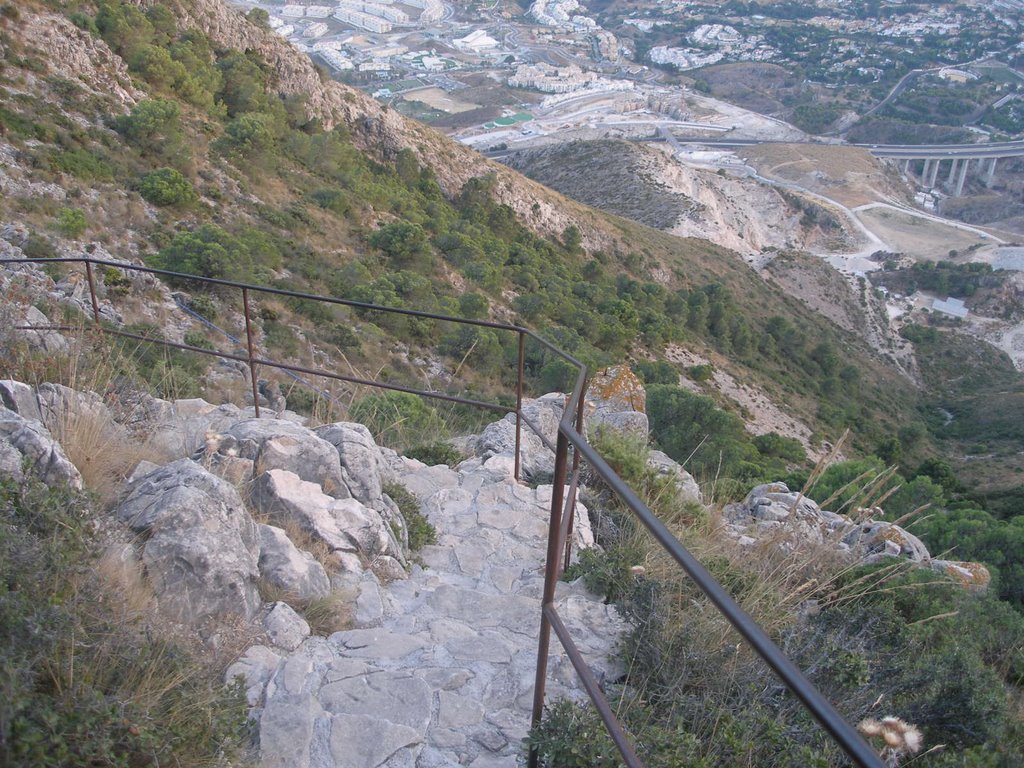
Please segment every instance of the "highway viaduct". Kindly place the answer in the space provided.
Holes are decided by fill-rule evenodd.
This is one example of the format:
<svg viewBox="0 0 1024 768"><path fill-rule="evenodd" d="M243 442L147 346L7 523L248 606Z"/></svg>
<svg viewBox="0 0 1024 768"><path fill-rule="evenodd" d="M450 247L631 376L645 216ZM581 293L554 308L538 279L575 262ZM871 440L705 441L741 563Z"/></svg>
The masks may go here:
<svg viewBox="0 0 1024 768"><path fill-rule="evenodd" d="M923 163L919 177L922 185L930 189L934 188L940 180L939 170L942 163L949 161L949 169L944 181L954 196L961 196L971 162L975 162L977 171L984 179L987 185L992 184L998 159L1024 156L1024 140L975 144L893 145L845 144L835 146L857 146L867 149L873 156L897 162L906 174L911 173L911 163ZM690 138L674 137L673 146L685 144L726 147L750 146L765 143L795 143L749 139L707 138ZM667 140L664 128L657 137L650 137L652 141Z"/></svg>

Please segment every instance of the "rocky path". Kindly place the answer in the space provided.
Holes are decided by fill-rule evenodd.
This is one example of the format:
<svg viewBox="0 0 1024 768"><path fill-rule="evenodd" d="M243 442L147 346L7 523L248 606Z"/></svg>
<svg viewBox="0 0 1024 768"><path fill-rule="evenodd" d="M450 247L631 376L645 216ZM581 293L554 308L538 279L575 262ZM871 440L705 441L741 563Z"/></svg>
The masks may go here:
<svg viewBox="0 0 1024 768"><path fill-rule="evenodd" d="M382 586L369 571L358 585L354 629L323 637L308 637L292 652L264 646L253 647L228 674L244 673L258 705L261 764L267 768L309 768L385 766L511 768L522 762L532 700L551 485L533 488L514 482L510 457L466 461L457 471L397 458L391 470L420 500L424 512L439 532L437 544L423 549L408 578ZM610 658L623 626L614 610L577 586L562 583L559 594L560 611L598 675L618 675ZM552 653L548 696L582 695L570 663L561 653ZM580 544L590 541L586 526L576 534Z"/></svg>

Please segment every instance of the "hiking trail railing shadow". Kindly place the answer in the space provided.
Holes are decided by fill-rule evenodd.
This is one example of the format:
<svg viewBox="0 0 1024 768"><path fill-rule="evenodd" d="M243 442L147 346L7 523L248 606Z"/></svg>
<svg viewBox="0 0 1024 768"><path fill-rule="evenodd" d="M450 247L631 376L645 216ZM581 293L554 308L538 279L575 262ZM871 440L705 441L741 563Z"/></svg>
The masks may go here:
<svg viewBox="0 0 1024 768"><path fill-rule="evenodd" d="M587 441L583 424L587 378L587 366L525 327L371 304L85 257L46 259L0 259L2 265L49 264L84 265L94 331L243 363L248 369L256 415L260 416L258 370L263 367L288 373L322 377L351 384L407 393L515 416L515 479L521 479L522 425L526 425L555 456L532 718L535 727L543 718L551 632L555 633L627 766L641 768L643 764L557 610L554 599L557 582L569 562L582 460L596 474L633 514L811 714L854 763L862 768L885 768L877 754L750 617L613 470ZM516 408L474 399L271 360L257 354L252 316L253 295L290 298L489 329L517 335ZM152 338L123 330L103 322L96 286L95 266L151 274L177 284L193 283L240 293L245 329L244 355ZM576 380L562 412L554 444L523 411L525 350L528 339L575 368ZM55 324L43 326L18 325L19 330L74 331L79 327ZM529 754L529 768L537 768L541 757L534 747Z"/></svg>

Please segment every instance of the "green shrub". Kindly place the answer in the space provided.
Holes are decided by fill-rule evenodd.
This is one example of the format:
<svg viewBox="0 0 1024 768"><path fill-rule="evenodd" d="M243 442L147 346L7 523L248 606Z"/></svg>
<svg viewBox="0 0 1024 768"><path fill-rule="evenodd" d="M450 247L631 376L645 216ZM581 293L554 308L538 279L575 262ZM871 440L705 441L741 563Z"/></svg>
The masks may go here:
<svg viewBox="0 0 1024 768"><path fill-rule="evenodd" d="M446 465L453 468L467 458L451 444L444 442L435 442L412 447L403 452L405 456L422 462L429 466Z"/></svg>
<svg viewBox="0 0 1024 768"><path fill-rule="evenodd" d="M406 523L408 535L409 550L414 552L427 545L435 544L437 540L437 530L422 513L419 500L403 486L396 483L392 483L383 485L383 490L398 506Z"/></svg>
<svg viewBox="0 0 1024 768"><path fill-rule="evenodd" d="M207 337L205 333L199 330L190 330L185 333L183 340L185 344L191 346L212 351L216 349Z"/></svg>
<svg viewBox="0 0 1024 768"><path fill-rule="evenodd" d="M92 568L95 554L89 537L95 512L86 496L30 481L19 484L5 478L0 486L0 656L0 765L42 768L95 765L100 766L212 765L222 758L238 758L245 725L246 704L240 688L223 689L218 671L205 667L202 659L187 648L173 645L152 628L125 619L119 594L105 593Z"/></svg>
<svg viewBox="0 0 1024 768"><path fill-rule="evenodd" d="M714 370L712 364L701 364L688 367L686 371L689 378L697 382L705 382L711 380ZM678 383L676 382L666 382L669 383Z"/></svg>
<svg viewBox="0 0 1024 768"><path fill-rule="evenodd" d="M427 404L423 398L409 393L393 391L383 393L367 395L353 404L349 415L352 420L363 424L368 427L378 441L384 445L397 446L412 444L421 444L424 438L435 435L441 427L441 421L435 409Z"/></svg>
<svg viewBox="0 0 1024 768"><path fill-rule="evenodd" d="M211 321L215 320L218 314L218 309L216 301L210 296L206 294L197 293L189 296L186 301L187 307L206 319Z"/></svg>
<svg viewBox="0 0 1024 768"><path fill-rule="evenodd" d="M69 238L76 239L84 233L88 225L84 212L80 209L74 208L61 208L56 219L56 228L65 236Z"/></svg>
<svg viewBox="0 0 1024 768"><path fill-rule="evenodd" d="M108 266L103 269L102 274L102 281L107 291L108 295L124 296L129 292L131 283L122 271L114 267Z"/></svg>
<svg viewBox="0 0 1024 768"><path fill-rule="evenodd" d="M140 179L138 186L139 193L146 201L161 207L166 206L187 207L192 205L199 199L191 182L178 171L169 167L163 167L148 173Z"/></svg>

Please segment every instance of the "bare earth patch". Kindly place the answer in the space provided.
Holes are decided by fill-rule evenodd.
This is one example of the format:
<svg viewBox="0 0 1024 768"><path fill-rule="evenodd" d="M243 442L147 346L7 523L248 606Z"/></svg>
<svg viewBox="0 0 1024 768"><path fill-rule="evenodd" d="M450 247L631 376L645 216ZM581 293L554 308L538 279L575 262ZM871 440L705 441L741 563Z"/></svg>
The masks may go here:
<svg viewBox="0 0 1024 768"><path fill-rule="evenodd" d="M434 87L403 93L403 99L410 101L420 101L435 109L453 114L470 111L478 108L478 105L457 100L453 98L441 88Z"/></svg>
<svg viewBox="0 0 1024 768"><path fill-rule="evenodd" d="M764 144L743 148L738 152L764 176L793 182L852 207L891 197L902 198L906 196L906 187L891 176L896 172L877 160L865 149L857 147L817 144Z"/></svg>
<svg viewBox="0 0 1024 768"><path fill-rule="evenodd" d="M934 260L947 258L950 249L963 250L972 245L983 244L987 241L977 234L938 222L885 208L876 208L857 211L858 217L874 232L896 250L916 258Z"/></svg>

